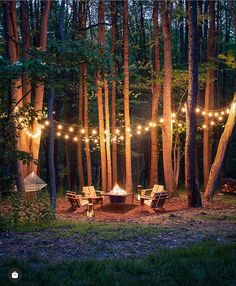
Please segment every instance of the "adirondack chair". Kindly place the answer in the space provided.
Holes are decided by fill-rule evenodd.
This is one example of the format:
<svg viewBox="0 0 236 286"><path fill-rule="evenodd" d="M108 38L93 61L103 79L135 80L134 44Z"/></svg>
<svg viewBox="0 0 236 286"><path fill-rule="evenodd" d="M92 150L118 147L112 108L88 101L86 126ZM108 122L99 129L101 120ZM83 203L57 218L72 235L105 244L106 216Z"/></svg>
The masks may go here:
<svg viewBox="0 0 236 286"><path fill-rule="evenodd" d="M66 196L71 204L72 207L76 209L77 208L79 208L88 204L90 202L85 198L84 198L80 195L78 195L74 192L66 192Z"/></svg>
<svg viewBox="0 0 236 286"><path fill-rule="evenodd" d="M164 210L163 206L165 201L168 196L168 193L164 190L164 186L155 184L153 188L151 189L145 189L141 190L140 201L140 203L143 209L144 204L148 205L150 207L155 210L158 209L162 209ZM150 192L150 195L147 195L148 192Z"/></svg>
<svg viewBox="0 0 236 286"><path fill-rule="evenodd" d="M101 209L103 206L103 199L102 192L97 190L95 190L94 186L84 186L83 189L82 194L83 192L84 197L88 199L88 201L95 204L100 202L101 204Z"/></svg>

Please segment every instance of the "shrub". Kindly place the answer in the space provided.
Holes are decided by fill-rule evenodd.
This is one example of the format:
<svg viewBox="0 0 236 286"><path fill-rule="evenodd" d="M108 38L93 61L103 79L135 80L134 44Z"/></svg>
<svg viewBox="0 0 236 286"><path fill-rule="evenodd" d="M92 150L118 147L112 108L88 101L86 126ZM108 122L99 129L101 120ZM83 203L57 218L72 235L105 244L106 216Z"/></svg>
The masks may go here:
<svg viewBox="0 0 236 286"><path fill-rule="evenodd" d="M54 213L51 207L48 195L42 192L38 194L38 195L34 200L30 200L19 197L21 196L17 193L12 193L11 197L9 197L1 208L2 209L0 219L2 225L6 225L10 228L18 224L22 224L48 222L54 218Z"/></svg>

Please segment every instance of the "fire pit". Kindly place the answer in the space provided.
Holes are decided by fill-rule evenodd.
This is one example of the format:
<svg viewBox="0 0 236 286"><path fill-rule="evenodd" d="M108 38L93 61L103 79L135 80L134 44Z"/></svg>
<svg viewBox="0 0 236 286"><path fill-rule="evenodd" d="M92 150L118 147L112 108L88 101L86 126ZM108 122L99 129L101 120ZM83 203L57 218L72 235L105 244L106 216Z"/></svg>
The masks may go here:
<svg viewBox="0 0 236 286"><path fill-rule="evenodd" d="M113 188L112 191L111 191L107 194L109 197L110 203L115 204L124 204L127 196L128 194L125 190L121 189L117 183Z"/></svg>

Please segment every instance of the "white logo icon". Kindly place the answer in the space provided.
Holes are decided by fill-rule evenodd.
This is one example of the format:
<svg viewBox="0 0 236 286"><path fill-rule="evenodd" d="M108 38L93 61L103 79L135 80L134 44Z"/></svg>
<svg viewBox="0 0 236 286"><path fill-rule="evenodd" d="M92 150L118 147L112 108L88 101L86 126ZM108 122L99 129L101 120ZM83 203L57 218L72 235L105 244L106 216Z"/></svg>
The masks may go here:
<svg viewBox="0 0 236 286"><path fill-rule="evenodd" d="M11 275L12 279L18 279L19 275L18 272L14 271L13 271Z"/></svg>

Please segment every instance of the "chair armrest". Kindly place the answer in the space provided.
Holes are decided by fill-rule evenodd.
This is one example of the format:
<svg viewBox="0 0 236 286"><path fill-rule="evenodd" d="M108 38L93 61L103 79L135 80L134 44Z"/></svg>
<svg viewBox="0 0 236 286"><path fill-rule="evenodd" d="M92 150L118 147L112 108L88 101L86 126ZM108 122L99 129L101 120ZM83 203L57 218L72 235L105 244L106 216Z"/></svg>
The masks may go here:
<svg viewBox="0 0 236 286"><path fill-rule="evenodd" d="M144 195L145 196L147 192L150 192L151 194L152 189L143 189L140 191L141 195Z"/></svg>
<svg viewBox="0 0 236 286"><path fill-rule="evenodd" d="M95 190L96 194L100 196L101 196L106 193L103 191Z"/></svg>
<svg viewBox="0 0 236 286"><path fill-rule="evenodd" d="M140 199L148 200L152 198L150 196L142 195L141 194Z"/></svg>

